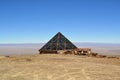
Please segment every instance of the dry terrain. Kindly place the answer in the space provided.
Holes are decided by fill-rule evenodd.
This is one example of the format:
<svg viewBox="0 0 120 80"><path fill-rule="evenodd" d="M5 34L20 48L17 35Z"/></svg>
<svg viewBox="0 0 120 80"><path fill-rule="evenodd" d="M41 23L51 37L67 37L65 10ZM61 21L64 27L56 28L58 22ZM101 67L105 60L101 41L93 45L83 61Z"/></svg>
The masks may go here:
<svg viewBox="0 0 120 80"><path fill-rule="evenodd" d="M110 58L111 59L106 58L102 58L88 57L83 56L67 55L48 54L47 54L43 54L41 55L20 56L0 56L0 80L120 80L120 59L116 59Z"/></svg>

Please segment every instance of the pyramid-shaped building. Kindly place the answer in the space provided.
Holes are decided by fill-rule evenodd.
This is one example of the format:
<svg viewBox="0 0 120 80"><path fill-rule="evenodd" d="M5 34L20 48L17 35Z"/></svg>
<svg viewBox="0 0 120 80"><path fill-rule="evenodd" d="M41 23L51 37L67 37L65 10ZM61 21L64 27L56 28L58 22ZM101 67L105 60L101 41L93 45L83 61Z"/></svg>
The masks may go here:
<svg viewBox="0 0 120 80"><path fill-rule="evenodd" d="M60 50L70 50L78 48L61 33L59 31L55 36L42 47L39 51L40 53L44 53L45 51L45 53L56 52Z"/></svg>

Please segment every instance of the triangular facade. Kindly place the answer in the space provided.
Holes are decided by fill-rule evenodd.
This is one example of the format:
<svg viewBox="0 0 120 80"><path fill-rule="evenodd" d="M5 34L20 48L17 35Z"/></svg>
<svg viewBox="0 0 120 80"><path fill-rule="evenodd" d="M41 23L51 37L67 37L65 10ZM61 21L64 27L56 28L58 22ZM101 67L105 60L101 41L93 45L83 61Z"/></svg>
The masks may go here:
<svg viewBox="0 0 120 80"><path fill-rule="evenodd" d="M47 41L49 42L45 44L39 51L54 51L63 50L67 50L76 49L77 47L70 41L62 34L59 32L49 41Z"/></svg>

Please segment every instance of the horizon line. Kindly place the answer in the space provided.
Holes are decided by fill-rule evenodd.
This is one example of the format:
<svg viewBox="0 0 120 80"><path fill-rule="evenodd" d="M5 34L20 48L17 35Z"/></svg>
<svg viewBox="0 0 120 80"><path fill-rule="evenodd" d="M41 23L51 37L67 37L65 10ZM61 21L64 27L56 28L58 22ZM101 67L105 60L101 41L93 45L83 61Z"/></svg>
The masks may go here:
<svg viewBox="0 0 120 80"><path fill-rule="evenodd" d="M28 42L30 43L24 42L26 43L22 42L24 43L20 42L17 42L13 43L0 43L0 45L3 44L44 44L48 42L37 42L39 43L35 42ZM88 43L99 44L120 44L120 43L107 42L71 42L74 43L87 43L90 44Z"/></svg>

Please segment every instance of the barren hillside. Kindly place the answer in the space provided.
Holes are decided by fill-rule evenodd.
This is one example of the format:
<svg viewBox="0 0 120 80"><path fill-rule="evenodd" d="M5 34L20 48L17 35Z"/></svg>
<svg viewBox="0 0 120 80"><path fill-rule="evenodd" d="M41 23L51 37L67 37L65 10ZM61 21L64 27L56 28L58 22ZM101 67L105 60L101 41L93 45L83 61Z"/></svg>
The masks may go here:
<svg viewBox="0 0 120 80"><path fill-rule="evenodd" d="M0 56L0 80L120 80L120 59L115 59L101 58L87 57L83 56L67 55L48 54L43 54L41 55L21 56L10 56L3 57L5 56Z"/></svg>

